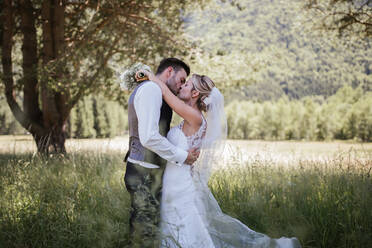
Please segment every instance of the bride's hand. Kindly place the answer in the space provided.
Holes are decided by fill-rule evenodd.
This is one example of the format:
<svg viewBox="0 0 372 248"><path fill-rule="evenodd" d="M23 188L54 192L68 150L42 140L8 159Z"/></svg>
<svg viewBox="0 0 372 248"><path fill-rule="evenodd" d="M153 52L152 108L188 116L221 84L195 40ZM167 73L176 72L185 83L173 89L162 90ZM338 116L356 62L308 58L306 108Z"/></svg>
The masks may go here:
<svg viewBox="0 0 372 248"><path fill-rule="evenodd" d="M165 83L163 82L158 78L151 72L146 70L139 70L136 74L136 76L135 76L137 80L141 78L139 75L141 73L145 75L148 79L149 80L154 82L159 85L163 92L163 87L167 87Z"/></svg>
<svg viewBox="0 0 372 248"><path fill-rule="evenodd" d="M146 78L149 80L154 81L154 80L156 77L152 72L145 70L138 70L140 71L136 72L135 78L138 80L140 80L145 77Z"/></svg>

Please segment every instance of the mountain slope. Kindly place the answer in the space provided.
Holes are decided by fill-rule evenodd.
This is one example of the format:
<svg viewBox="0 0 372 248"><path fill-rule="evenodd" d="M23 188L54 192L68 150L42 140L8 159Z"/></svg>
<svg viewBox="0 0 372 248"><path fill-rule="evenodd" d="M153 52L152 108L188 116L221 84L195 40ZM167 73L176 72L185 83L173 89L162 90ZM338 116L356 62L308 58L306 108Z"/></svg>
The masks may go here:
<svg viewBox="0 0 372 248"><path fill-rule="evenodd" d="M326 97L334 94L342 85L346 84L354 86L362 85L365 90L372 90L372 51L371 40L341 41L331 32L327 36L311 29L309 24L311 16L303 9L300 1L294 0L282 1L262 0L260 1L235 1L240 3L241 10L228 2L213 1L202 10L191 10L185 18L185 30L190 39L195 41L195 45L209 53L195 53L191 59L191 63L195 72L210 75L218 84L223 85L236 96L249 99L266 100L275 99L285 94L291 98L300 98L310 95L318 95Z"/></svg>

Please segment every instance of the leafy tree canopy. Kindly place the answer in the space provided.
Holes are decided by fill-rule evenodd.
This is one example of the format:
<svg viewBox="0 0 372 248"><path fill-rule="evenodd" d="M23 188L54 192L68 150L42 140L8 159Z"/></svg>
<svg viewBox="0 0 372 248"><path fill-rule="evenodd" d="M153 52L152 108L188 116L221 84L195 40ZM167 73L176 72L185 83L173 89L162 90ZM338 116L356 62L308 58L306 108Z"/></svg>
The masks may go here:
<svg viewBox="0 0 372 248"><path fill-rule="evenodd" d="M6 98L12 112L21 125L33 135L40 151L46 151L52 145L57 152L64 151L64 132L66 121L72 108L82 96L97 92L103 92L112 96L117 95L119 91L115 83L116 78L115 71L123 66L139 61L152 65L162 57L181 55L187 50L187 42L183 41L181 28L183 10L190 5L195 5L204 1L187 1L143 0L139 1L123 0L93 0L89 1L77 0L23 0L17 1L1 0L0 24L2 67L2 76ZM22 104L15 98L22 93Z"/></svg>

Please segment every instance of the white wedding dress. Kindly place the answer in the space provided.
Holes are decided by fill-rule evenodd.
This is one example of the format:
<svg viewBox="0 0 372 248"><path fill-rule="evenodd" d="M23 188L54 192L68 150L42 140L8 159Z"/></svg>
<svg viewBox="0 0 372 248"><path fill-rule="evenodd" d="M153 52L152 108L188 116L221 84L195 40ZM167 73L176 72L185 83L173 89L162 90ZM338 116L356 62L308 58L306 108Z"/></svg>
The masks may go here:
<svg viewBox="0 0 372 248"><path fill-rule="evenodd" d="M263 234L255 232L236 219L224 214L206 184L199 180L189 165L184 165L180 166L168 161L163 178L163 186L161 204L161 247L180 248L220 248L224 247L235 248L245 248L284 247L289 248L301 246L296 238L287 238L273 239ZM198 132L193 135L188 137L182 132L183 122L179 125L172 128L167 135L168 140L174 145L188 151L192 147L200 147L202 143L203 135L206 129L206 122L203 117L203 122Z"/></svg>

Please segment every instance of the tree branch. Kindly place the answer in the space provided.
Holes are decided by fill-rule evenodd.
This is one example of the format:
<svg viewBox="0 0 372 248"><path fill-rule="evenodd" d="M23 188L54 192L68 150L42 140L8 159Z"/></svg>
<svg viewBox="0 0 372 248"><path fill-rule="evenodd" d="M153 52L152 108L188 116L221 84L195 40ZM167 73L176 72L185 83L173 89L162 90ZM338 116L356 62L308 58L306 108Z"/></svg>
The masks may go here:
<svg viewBox="0 0 372 248"><path fill-rule="evenodd" d="M349 32L357 34L363 34L370 37L371 32L372 22L371 17L371 13L370 0L365 1L359 5L351 0L347 1L333 0L328 0L325 6L321 5L318 1L311 0L307 0L307 4L304 6L309 9L314 9L320 11L323 16L322 18L322 24L326 29L331 30L338 30L340 34L349 27L354 25L358 25L364 27L364 31L357 29L354 30L350 29ZM332 18L330 23L325 22L330 18ZM343 10L345 6L348 7L347 10Z"/></svg>
<svg viewBox="0 0 372 248"><path fill-rule="evenodd" d="M105 57L102 60L102 62L95 73L90 77L88 78L85 76L81 77L83 78L82 82L86 82L86 87L81 87L77 93L74 97L70 99L69 106L67 109L71 110L80 99L83 95L86 89L91 87L93 85L94 81L102 70L104 69L108 61L114 53L115 49L114 49L120 39L120 36L116 36L116 37Z"/></svg>
<svg viewBox="0 0 372 248"><path fill-rule="evenodd" d="M340 15L345 17L346 16L351 18L355 21L362 24L367 25L372 25L372 23L366 22L364 22L358 19L356 16L359 16L366 15L370 17L367 13L361 12L343 12L337 11L332 13L333 16Z"/></svg>

